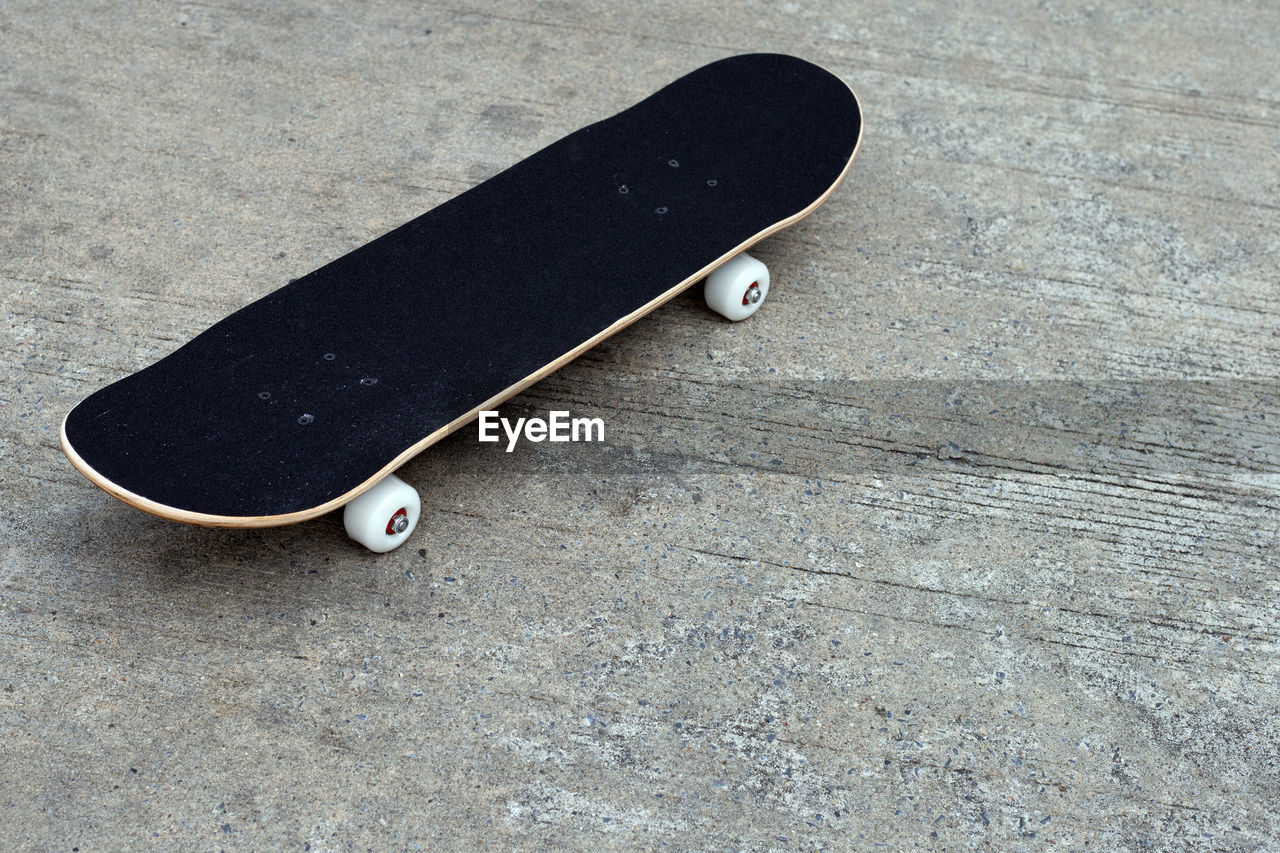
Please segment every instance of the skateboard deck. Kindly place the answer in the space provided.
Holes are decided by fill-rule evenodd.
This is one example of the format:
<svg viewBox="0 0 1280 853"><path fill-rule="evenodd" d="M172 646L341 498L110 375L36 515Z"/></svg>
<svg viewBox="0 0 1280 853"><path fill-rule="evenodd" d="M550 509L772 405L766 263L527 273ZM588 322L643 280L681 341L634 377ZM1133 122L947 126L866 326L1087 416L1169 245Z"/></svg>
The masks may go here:
<svg viewBox="0 0 1280 853"><path fill-rule="evenodd" d="M63 450L77 469L114 497L155 515L190 523L231 527L273 526L317 517L354 499L416 454L675 296L754 243L804 217L824 201L845 176L861 139L861 112L848 85L822 68L793 57L759 54L722 59L682 77L629 109L577 131L436 208L236 311L156 363L91 394L65 417L61 434Z"/></svg>

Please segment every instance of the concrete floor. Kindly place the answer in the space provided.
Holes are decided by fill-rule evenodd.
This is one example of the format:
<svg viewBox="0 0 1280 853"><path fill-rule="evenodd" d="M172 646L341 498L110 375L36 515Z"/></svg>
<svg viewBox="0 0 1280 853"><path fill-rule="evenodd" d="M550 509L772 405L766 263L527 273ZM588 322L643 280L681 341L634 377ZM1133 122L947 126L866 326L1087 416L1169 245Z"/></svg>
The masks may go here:
<svg viewBox="0 0 1280 853"><path fill-rule="evenodd" d="M467 9L389 4L62 4L16 0L0 10L0 615L0 827L6 849L909 849L1280 849L1280 671L1278 285L1279 12L1267 5L1027 4L960 14L944 3L478 3ZM217 531L164 523L115 502L76 474L56 447L60 418L84 394L159 357L231 310L429 208L579 126L610 114L701 63L747 49L794 52L844 75L865 102L866 140L847 184L816 215L758 247L776 282L762 314L738 326L716 320L693 291L513 401L507 415L566 409L606 421L603 445L523 445L509 456L465 429L401 472L423 490L425 518L409 547L376 557L346 541L338 517L267 531Z"/></svg>

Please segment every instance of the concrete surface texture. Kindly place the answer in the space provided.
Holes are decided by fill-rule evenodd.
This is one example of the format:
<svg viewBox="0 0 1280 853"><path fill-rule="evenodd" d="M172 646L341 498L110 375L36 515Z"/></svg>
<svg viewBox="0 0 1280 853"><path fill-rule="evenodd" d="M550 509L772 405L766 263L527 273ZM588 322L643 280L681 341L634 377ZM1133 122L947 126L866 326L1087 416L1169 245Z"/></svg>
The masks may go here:
<svg viewBox="0 0 1280 853"><path fill-rule="evenodd" d="M1042 849L1276 850L1280 845L1277 378L1280 13L1270 4L1017 3L961 12L949 3L479 3L466 5L278 3L9 3L0 6L0 497L0 829L6 849ZM865 103L866 141L846 185L813 217L759 246L776 287L758 316L736 326L710 315L695 289L511 402L508 416L564 409L606 421L603 445L483 445L466 429L401 470L424 494L424 520L408 547L376 557L346 541L339 518L251 533L164 523L117 503L76 475L56 446L59 420L82 395L159 357L225 314L707 61L749 49L797 53L844 75Z"/></svg>

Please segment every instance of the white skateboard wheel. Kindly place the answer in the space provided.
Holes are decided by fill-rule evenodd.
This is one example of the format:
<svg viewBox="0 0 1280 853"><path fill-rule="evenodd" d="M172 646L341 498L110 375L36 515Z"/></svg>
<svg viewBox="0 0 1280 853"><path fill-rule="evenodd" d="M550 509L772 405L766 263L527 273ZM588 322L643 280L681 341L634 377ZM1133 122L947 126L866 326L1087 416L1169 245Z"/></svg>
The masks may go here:
<svg viewBox="0 0 1280 853"><path fill-rule="evenodd" d="M706 280L704 294L707 306L732 321L740 321L750 316L760 307L768 293L770 277L766 265L745 253L741 253L711 273Z"/></svg>
<svg viewBox="0 0 1280 853"><path fill-rule="evenodd" d="M376 485L347 504L344 511L344 526L350 537L376 553L387 552L399 546L410 536L420 517L421 502L416 490L394 475L388 475Z"/></svg>

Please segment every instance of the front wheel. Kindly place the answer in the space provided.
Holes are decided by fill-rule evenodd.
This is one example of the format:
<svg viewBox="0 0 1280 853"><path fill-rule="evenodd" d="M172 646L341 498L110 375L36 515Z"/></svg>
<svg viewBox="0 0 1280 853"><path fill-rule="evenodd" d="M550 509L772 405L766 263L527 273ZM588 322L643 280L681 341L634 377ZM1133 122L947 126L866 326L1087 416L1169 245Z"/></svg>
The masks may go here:
<svg viewBox="0 0 1280 853"><path fill-rule="evenodd" d="M388 475L376 485L347 504L344 511L344 526L350 537L375 552L381 553L393 550L404 542L415 528L420 516L421 502L416 490L394 475Z"/></svg>
<svg viewBox="0 0 1280 853"><path fill-rule="evenodd" d="M742 252L711 273L706 280L704 296L708 306L728 319L736 322L751 316L760 307L768 293L770 277L766 264Z"/></svg>

